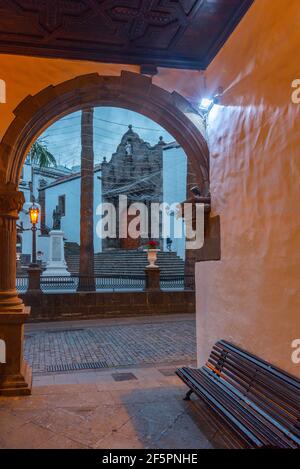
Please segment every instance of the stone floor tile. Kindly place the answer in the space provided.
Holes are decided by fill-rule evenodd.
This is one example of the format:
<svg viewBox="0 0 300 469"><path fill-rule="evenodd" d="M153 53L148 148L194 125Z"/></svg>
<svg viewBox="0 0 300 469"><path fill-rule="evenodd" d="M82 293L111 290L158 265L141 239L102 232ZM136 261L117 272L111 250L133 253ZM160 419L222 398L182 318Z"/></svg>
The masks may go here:
<svg viewBox="0 0 300 469"><path fill-rule="evenodd" d="M54 435L54 433L48 429L44 428L32 423L28 423L19 428L18 431L13 430L8 432L1 430L0 445L2 448L9 449L33 449L37 448L42 444L50 440Z"/></svg>
<svg viewBox="0 0 300 469"><path fill-rule="evenodd" d="M144 444L132 435L129 439L120 433L112 434L101 440L95 445L94 449L144 449Z"/></svg>
<svg viewBox="0 0 300 469"><path fill-rule="evenodd" d="M75 441L60 434L56 434L58 435L55 435L47 441L43 442L37 449L91 449L87 446L85 446Z"/></svg>
<svg viewBox="0 0 300 469"><path fill-rule="evenodd" d="M54 384L60 384L64 385L73 384L78 384L77 375L75 374L70 373L68 374L58 374L54 375Z"/></svg>
<svg viewBox="0 0 300 469"><path fill-rule="evenodd" d="M118 383L121 387L113 390L100 390L98 385L93 384L56 386L44 387L42 395L36 394L28 398L0 399L0 425L2 429L8 421L7 432L0 432L0 448L11 448L74 448L146 448L163 449L227 447L228 442L223 438L222 427L218 422L208 420L203 406L196 397L190 402L183 401L185 387L154 382L151 387L140 378L135 387L128 387L128 382ZM9 404L5 410L1 405L3 402ZM37 437L39 430L42 438ZM27 434L23 436L24 428ZM27 437L31 432L32 438Z"/></svg>
<svg viewBox="0 0 300 469"><path fill-rule="evenodd" d="M53 394L49 395L47 400L48 408L65 408L85 406L92 406L97 407L101 402L101 396L98 391L88 392L87 391L83 392L77 392L75 393L70 391L70 392L62 394L63 393L57 394Z"/></svg>
<svg viewBox="0 0 300 469"><path fill-rule="evenodd" d="M73 385L60 385L48 386L34 387L32 391L32 396L48 396L52 394L65 394L70 392L74 393L95 392L98 390L96 384L90 383L77 383Z"/></svg>
<svg viewBox="0 0 300 469"><path fill-rule="evenodd" d="M8 433L12 431L17 431L22 425L23 427L26 422L26 418L25 420L22 415L18 414L18 415L13 414L13 410L8 408L8 409L4 410L0 410L0 436L4 433Z"/></svg>
<svg viewBox="0 0 300 469"><path fill-rule="evenodd" d="M45 376L34 375L33 378L33 385L34 387L39 386L47 386L55 384L55 376L53 375L43 375Z"/></svg>
<svg viewBox="0 0 300 469"><path fill-rule="evenodd" d="M176 401L172 402L168 401L169 402L163 402L127 405L128 413L131 417L130 421L126 424L122 430L122 434L127 437L131 436L133 431L144 444L149 449L159 435L167 431L174 423L178 419L180 415L184 414L185 410L181 404Z"/></svg>
<svg viewBox="0 0 300 469"><path fill-rule="evenodd" d="M197 426L185 412L176 417L172 423L157 437L155 437L153 443L155 448L164 449L212 449L213 446L204 433L199 432L199 426Z"/></svg>

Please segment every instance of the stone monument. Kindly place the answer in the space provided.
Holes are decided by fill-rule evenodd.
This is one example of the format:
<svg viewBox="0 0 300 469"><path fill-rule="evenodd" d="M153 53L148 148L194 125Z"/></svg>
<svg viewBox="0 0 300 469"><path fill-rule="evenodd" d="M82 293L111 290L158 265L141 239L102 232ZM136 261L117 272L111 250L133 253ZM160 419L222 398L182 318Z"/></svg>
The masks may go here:
<svg viewBox="0 0 300 469"><path fill-rule="evenodd" d="M65 260L64 247L64 232L60 230L53 230L49 233L50 239L49 260L48 260L46 269L42 275L43 277L48 276L70 276L71 274L67 269L67 265Z"/></svg>

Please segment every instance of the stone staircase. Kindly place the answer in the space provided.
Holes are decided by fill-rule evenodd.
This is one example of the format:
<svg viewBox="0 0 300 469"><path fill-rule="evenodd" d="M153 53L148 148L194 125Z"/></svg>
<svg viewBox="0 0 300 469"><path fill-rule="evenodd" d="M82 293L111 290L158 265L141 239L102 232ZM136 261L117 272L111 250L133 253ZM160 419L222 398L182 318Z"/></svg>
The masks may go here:
<svg viewBox="0 0 300 469"><path fill-rule="evenodd" d="M107 251L95 254L95 275L129 275L127 276L143 275L145 267L148 264L147 259L147 253L140 251L131 251L119 250L117 251ZM157 263L161 270L161 275L168 276L184 276L184 261L173 252L159 252ZM68 270L74 275L77 275L79 271L79 246L74 243L66 243L65 248L66 261L68 266Z"/></svg>

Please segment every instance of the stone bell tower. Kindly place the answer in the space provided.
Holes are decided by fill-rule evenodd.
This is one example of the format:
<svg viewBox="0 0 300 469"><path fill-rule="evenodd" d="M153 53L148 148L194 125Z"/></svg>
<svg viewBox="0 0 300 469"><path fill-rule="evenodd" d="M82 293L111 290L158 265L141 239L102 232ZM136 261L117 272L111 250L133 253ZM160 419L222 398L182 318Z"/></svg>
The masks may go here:
<svg viewBox="0 0 300 469"><path fill-rule="evenodd" d="M161 136L157 145L152 146L148 143L142 140L138 134L134 132L130 124L128 131L124 134L116 151L108 163L105 158L102 164L102 203L110 202L115 206L117 213L117 235L118 235L120 224L124 223L125 218L128 225L131 218L127 213L119 213L119 196L126 196L129 204L137 202L144 203L149 207L153 202L160 203L163 201L163 149L165 144ZM142 246L146 239L121 238L117 237L116 239L108 239L103 240L103 250L117 249L134 250ZM149 239L151 230L150 218L149 221Z"/></svg>

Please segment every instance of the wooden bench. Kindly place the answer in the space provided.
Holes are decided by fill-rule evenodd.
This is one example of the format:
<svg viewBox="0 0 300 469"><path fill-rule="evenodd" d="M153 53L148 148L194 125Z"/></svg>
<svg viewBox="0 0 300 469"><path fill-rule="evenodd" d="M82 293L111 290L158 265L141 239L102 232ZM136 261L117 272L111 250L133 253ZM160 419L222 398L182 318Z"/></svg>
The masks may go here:
<svg viewBox="0 0 300 469"><path fill-rule="evenodd" d="M206 365L200 369L184 368L178 369L176 373L187 385L190 389L185 399L189 400L192 392L198 396L242 438L247 447L254 448L300 448L300 380L290 375L249 353L244 351L230 343L222 340L215 344Z"/></svg>

